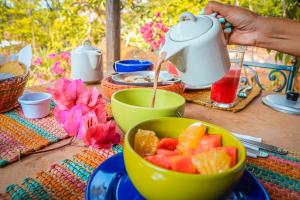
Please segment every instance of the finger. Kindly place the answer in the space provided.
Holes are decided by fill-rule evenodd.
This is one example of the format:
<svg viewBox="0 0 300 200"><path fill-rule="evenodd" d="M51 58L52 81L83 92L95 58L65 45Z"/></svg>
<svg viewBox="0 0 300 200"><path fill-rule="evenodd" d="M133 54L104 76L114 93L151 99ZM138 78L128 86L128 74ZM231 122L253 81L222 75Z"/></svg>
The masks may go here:
<svg viewBox="0 0 300 200"><path fill-rule="evenodd" d="M225 31L224 29L224 35L226 42L226 44L229 44L230 37L230 33Z"/></svg>
<svg viewBox="0 0 300 200"><path fill-rule="evenodd" d="M221 15L226 16L228 15L230 11L229 11L231 6L225 5L214 1L210 1L205 8L205 14L210 14L216 12L220 14Z"/></svg>
<svg viewBox="0 0 300 200"><path fill-rule="evenodd" d="M231 33L232 32L232 28L230 27L226 28L224 30L225 33Z"/></svg>

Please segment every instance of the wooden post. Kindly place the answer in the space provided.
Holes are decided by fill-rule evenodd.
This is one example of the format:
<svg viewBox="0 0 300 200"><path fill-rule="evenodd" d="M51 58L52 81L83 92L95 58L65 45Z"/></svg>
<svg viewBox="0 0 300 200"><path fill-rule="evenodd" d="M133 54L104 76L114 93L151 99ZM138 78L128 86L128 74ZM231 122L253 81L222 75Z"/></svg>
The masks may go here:
<svg viewBox="0 0 300 200"><path fill-rule="evenodd" d="M106 42L107 62L107 72L111 70L115 61L120 59L120 0L106 0Z"/></svg>

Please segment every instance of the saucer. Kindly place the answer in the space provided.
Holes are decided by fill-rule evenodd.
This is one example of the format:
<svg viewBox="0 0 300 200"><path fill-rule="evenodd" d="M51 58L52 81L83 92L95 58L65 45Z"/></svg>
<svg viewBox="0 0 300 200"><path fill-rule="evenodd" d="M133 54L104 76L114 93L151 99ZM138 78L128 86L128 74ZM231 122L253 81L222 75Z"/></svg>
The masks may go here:
<svg viewBox="0 0 300 200"><path fill-rule="evenodd" d="M120 153L113 156L106 160L99 166L95 169L88 182L85 193L85 199L88 200L144 200L144 199L135 188L128 176L125 167L123 157L123 153ZM240 181L232 193L226 200L232 199L255 200L259 199L262 200L268 200L270 199L267 192L258 180L249 172L246 169Z"/></svg>
<svg viewBox="0 0 300 200"><path fill-rule="evenodd" d="M111 77L114 83L124 85L130 85L148 87L153 86L154 83L153 82L155 76L155 72L153 71L136 71L138 72L118 73L117 73L111 76L113 77ZM182 81L178 78L174 77L166 71L161 71L159 75L159 79L158 84L159 86L164 85L168 85L178 83ZM139 80L141 81L133 82L127 82L126 79L129 78L133 78L135 77L139 77L139 79L143 79L143 77L145 81Z"/></svg>
<svg viewBox="0 0 300 200"><path fill-rule="evenodd" d="M194 86L186 84L185 85L185 89L188 90L193 90L191 91L196 90L202 90L211 88L211 84L209 85L198 86Z"/></svg>

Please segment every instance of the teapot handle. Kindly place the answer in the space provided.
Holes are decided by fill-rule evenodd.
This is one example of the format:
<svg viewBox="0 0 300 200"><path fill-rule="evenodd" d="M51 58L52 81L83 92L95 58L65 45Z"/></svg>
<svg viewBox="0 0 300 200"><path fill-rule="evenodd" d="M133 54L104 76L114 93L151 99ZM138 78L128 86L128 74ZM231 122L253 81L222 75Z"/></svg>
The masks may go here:
<svg viewBox="0 0 300 200"><path fill-rule="evenodd" d="M197 21L197 17L192 14L191 12L185 12L181 14L179 18L179 21L184 21L188 20Z"/></svg>
<svg viewBox="0 0 300 200"><path fill-rule="evenodd" d="M214 17L216 18L217 14L218 13L214 12L210 14L209 15L209 16Z"/></svg>
<svg viewBox="0 0 300 200"><path fill-rule="evenodd" d="M84 46L91 46L92 44L90 40L88 39L87 39L83 41L82 44Z"/></svg>
<svg viewBox="0 0 300 200"><path fill-rule="evenodd" d="M202 16L205 15L205 11L206 10L202 9L199 14L198 16ZM207 16L216 17L217 15L217 13L215 12L212 13Z"/></svg>

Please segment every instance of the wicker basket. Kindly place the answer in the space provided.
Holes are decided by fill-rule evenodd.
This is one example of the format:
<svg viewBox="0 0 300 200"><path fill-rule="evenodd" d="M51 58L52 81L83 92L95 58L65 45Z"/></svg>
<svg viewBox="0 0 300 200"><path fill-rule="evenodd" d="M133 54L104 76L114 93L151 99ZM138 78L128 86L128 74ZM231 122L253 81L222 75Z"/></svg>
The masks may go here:
<svg viewBox="0 0 300 200"><path fill-rule="evenodd" d="M20 76L15 76L7 79L1 80L0 81L0 113L6 112L18 106L18 97L22 95L23 92L26 85L27 80L29 76L29 71L27 70L25 74Z"/></svg>
<svg viewBox="0 0 300 200"><path fill-rule="evenodd" d="M112 81L111 77L107 77L101 81L101 91L104 97L105 97L108 99L110 99L113 93L120 90L124 89L133 88L138 88L141 86L124 85L116 84ZM161 89L171 91L176 93L181 94L184 92L184 84L181 82L179 83L169 85L159 86L158 85L158 89Z"/></svg>

